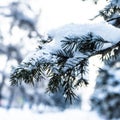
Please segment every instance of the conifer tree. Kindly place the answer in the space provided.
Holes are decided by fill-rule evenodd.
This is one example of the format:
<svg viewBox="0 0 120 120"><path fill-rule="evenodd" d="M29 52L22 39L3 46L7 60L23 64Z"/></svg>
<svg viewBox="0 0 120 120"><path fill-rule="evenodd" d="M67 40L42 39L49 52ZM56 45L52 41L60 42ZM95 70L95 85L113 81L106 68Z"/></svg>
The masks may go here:
<svg viewBox="0 0 120 120"><path fill-rule="evenodd" d="M119 76L120 70L120 57L116 60L110 61L109 64L105 65L102 69L100 69L99 73L100 73L96 81L95 89L93 95L91 97L91 103L92 109L97 111L99 113L104 117L107 119L116 119L120 118L120 113L119 115L120 107L120 78L119 80L120 74Z"/></svg>
<svg viewBox="0 0 120 120"><path fill-rule="evenodd" d="M89 79L87 76L88 72L89 60L91 57L99 55L103 62L104 61L108 61L116 58L120 53L120 42L119 40L115 40L115 42L111 42L111 40L106 40L103 35L95 33L92 26L92 24L90 30L92 31L81 32L83 30L79 28L83 28L87 26L79 25L77 26L72 24L52 31L53 32L49 33L47 39L41 38L41 41L36 52L30 56L25 59L21 64L12 71L11 76L11 84L14 85L18 85L24 82L28 84L33 84L42 80L48 80L48 84L47 91L50 92L54 93L62 89L63 89L63 96L64 96L66 100L70 100L72 103L72 99L77 97L75 93L76 88L83 85L88 85L89 81ZM105 23L100 26L106 26L108 31L111 27L116 30L115 28L110 25L106 25ZM77 30L79 29L81 33L78 34ZM105 44L110 44L109 46L105 47L107 45ZM99 25L98 24L97 29L99 29ZM113 2L112 0L111 3Z"/></svg>

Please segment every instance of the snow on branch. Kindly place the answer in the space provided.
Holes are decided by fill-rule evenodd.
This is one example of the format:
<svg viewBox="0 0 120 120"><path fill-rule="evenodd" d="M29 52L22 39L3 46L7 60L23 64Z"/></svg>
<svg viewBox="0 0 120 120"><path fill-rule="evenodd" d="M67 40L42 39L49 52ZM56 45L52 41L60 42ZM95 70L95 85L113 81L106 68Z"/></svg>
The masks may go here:
<svg viewBox="0 0 120 120"><path fill-rule="evenodd" d="M31 83L34 85L34 82L37 82L44 79L48 80L48 86L47 91L54 93L61 89L62 86L63 90L63 94L65 98L70 100L70 102L72 102L72 98L76 98L74 91L77 87L83 85L83 84L88 85L88 83L89 79L87 78L89 62L89 58L100 54L103 61L107 61L113 58L116 58L120 53L120 30L104 22L105 23L93 24L84 24L80 25L76 24L70 24L49 32L47 37L52 39L48 42L45 42L35 53L30 56L19 65L19 67L15 68L11 74L11 84L14 85L24 82L28 84Z"/></svg>
<svg viewBox="0 0 120 120"><path fill-rule="evenodd" d="M107 4L109 5L105 5L107 6L102 10L98 12L100 13L93 18L89 20L93 20L96 19L96 18L101 16L101 17L105 18L103 19L105 20L113 25L117 27L120 27L120 23L119 25L120 21L119 23L120 19L120 14L119 16L120 10L120 1L118 0L112 0Z"/></svg>

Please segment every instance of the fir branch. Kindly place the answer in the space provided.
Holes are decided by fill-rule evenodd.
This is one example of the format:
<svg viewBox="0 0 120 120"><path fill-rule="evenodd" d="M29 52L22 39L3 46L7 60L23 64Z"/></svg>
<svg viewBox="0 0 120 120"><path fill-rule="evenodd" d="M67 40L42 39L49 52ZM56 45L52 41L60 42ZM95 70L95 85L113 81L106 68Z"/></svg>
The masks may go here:
<svg viewBox="0 0 120 120"><path fill-rule="evenodd" d="M106 6L103 10L102 10L98 12L100 13L93 18L89 20L93 20L100 16L101 16L106 20L107 20L108 23L109 21L109 18L112 18L114 14L118 13L119 15L120 11L120 7L114 4L110 3L110 4ZM114 21L115 19L113 17ZM111 22L112 20L113 19L110 20Z"/></svg>
<svg viewBox="0 0 120 120"><path fill-rule="evenodd" d="M55 73L53 73L49 81L47 89L47 92L55 93L56 92L59 90L60 90L61 84L61 76Z"/></svg>
<svg viewBox="0 0 120 120"><path fill-rule="evenodd" d="M87 57L89 58L93 56L100 55L101 55L101 59L104 61L107 61L114 58L115 60L118 55L119 57L120 51L120 41L110 47L97 51L96 51L92 54L89 56Z"/></svg>
<svg viewBox="0 0 120 120"><path fill-rule="evenodd" d="M102 38L102 37L95 35L91 32L87 34L80 37L74 37L76 36L69 37L65 37L65 40L60 41L62 42L62 45L63 49L71 51L77 51L81 52L85 54L87 52L93 52L100 48L102 48L103 44L106 43L110 43Z"/></svg>
<svg viewBox="0 0 120 120"><path fill-rule="evenodd" d="M49 61L43 62L43 61L31 59L30 62L26 63L23 63L17 67L17 68L12 71L14 72L12 72L10 77L11 85L18 85L22 83L23 82L27 83L25 84L30 84L34 85L35 82L37 82L46 78L46 74L47 73L49 73L50 75L51 71L50 68L53 64ZM46 72L45 74L45 70Z"/></svg>
<svg viewBox="0 0 120 120"><path fill-rule="evenodd" d="M73 98L76 98L76 94L74 93L74 89L84 84L86 85L88 84L88 80L84 78L87 72L87 68L89 64L88 61L90 57L98 55L101 55L101 59L104 61L107 61L114 58L115 59L120 53L120 41L110 47L103 49L102 48L105 43L110 43L101 37L93 34L94 33L89 33L86 35L84 35L80 37L73 37L75 36L69 37L65 37L65 40L62 41L62 49L58 50L53 53L51 53L51 55L54 59L54 61L43 58L39 58L38 60L32 59L29 62L21 64L18 68L15 69L11 75L11 84L14 85L21 83L23 81L28 84L31 83L34 85L35 80L39 81L40 80L45 79L47 75L49 81L47 91L51 92L53 93L58 91L62 86L63 90L63 94L67 100L69 99L71 103ZM76 50L78 52L76 53L81 55L81 53L86 54L85 56L75 56L75 55ZM90 52L87 55L86 52Z"/></svg>
<svg viewBox="0 0 120 120"><path fill-rule="evenodd" d="M68 100L70 101L71 104L73 99L77 99L77 97L75 93L74 92L74 85L73 87L74 83L74 80L75 78L67 75L66 78L67 79L64 79L62 86L64 90L63 95L65 97L65 101Z"/></svg>
<svg viewBox="0 0 120 120"><path fill-rule="evenodd" d="M114 18L108 19L107 22L109 22L115 20L120 19L120 17L116 17Z"/></svg>
<svg viewBox="0 0 120 120"><path fill-rule="evenodd" d="M68 59L73 57L73 52L69 50L68 52L66 49L62 49L64 50L59 50L51 54L54 55L56 57L58 66L59 66L63 67L65 63L66 63Z"/></svg>

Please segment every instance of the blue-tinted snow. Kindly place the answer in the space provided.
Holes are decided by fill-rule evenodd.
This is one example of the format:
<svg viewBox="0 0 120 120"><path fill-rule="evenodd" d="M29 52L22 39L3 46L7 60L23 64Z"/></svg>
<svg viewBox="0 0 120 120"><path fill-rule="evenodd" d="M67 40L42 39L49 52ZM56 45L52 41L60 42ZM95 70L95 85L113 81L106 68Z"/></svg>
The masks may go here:
<svg viewBox="0 0 120 120"><path fill-rule="evenodd" d="M117 28L111 25L106 22L102 22L98 23L89 22L88 24L68 24L59 28L57 28L48 32L48 36L52 37L54 39L51 42L45 45L44 45L43 49L39 51L34 53L34 58L37 57L41 58L41 56L44 56L45 59L49 59L49 60L51 59L51 55L50 54L55 52L56 50L61 49L61 46L62 42L60 41L64 40L64 37L74 36L78 36L79 37L83 35L87 35L86 34L91 32L96 35L100 36L105 40L110 42L111 43L106 43L103 48L106 48L114 44L120 40L120 29ZM79 53L79 55L76 52L75 56L79 56L81 55L81 57L85 55Z"/></svg>
<svg viewBox="0 0 120 120"><path fill-rule="evenodd" d="M56 41L57 48L60 46L57 46L62 44L59 44L61 40L65 39L64 38L64 37L75 36L79 36L86 35L88 33L92 32L93 34L101 36L102 38L110 42L112 43L110 44L113 44L118 41L120 40L120 29L117 28L111 25L106 22L102 22L98 23L89 22L88 24L68 24L59 28L52 30L49 32L48 31L48 35L54 38L55 40L54 45Z"/></svg>
<svg viewBox="0 0 120 120"><path fill-rule="evenodd" d="M27 109L22 110L18 109L12 109L8 110L0 108L0 119L3 120L17 120L15 119L20 120L74 120L72 119L79 120L105 120L99 117L97 113L88 111L81 111L77 109L70 109L63 112L55 111L57 112L49 112L41 113L39 114L31 111Z"/></svg>

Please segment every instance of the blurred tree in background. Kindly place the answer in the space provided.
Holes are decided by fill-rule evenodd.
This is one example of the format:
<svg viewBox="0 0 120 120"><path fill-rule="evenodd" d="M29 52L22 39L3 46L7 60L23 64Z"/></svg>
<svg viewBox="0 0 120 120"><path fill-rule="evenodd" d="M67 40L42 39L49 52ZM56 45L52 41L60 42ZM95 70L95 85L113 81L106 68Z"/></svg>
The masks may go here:
<svg viewBox="0 0 120 120"><path fill-rule="evenodd" d="M23 59L23 58L30 50L31 49L27 48L25 42L31 41L32 44L32 42L31 31L35 30L35 29L36 22L34 22L35 19L30 18L24 13L23 15L23 9L22 11L23 6L27 11L29 7L29 5L23 3L17 2L11 2L13 3L8 3L8 4L4 6L0 6L0 10L1 28L1 40L0 44L1 46L0 51L1 61L3 61L1 70L0 91L0 104L2 107L6 107L9 108L13 106L16 107L23 107L23 104L27 101L29 102L30 100L29 95L30 97L29 93L27 93L25 88L23 87L25 86L20 86L19 88L15 87L11 87L9 83L10 71L11 67L13 67L18 64L20 64ZM20 30L21 26L26 31L23 31L25 34L22 33L22 29ZM20 34L21 32L21 36L18 35L18 33ZM13 30L16 26L16 28L13 32ZM16 35L16 31L18 32ZM37 34L39 37L38 33ZM2 23L3 21L3 25ZM4 26L5 25L7 26ZM5 94L6 93L8 94Z"/></svg>
<svg viewBox="0 0 120 120"><path fill-rule="evenodd" d="M101 70L100 68L98 79L97 77L96 83L95 90L91 98L91 101L92 109L96 110L107 119L119 119L120 117L119 110L120 112L120 57L118 54L117 58L109 61L105 62L104 66ZM111 0L111 1L104 9L99 12L99 15L95 16L97 17L102 16L108 23L113 25L114 26L118 28L120 28L120 0Z"/></svg>
<svg viewBox="0 0 120 120"><path fill-rule="evenodd" d="M117 59L113 61L109 62L110 63L106 65L99 71L100 73L96 81L95 91L94 92L92 96L91 97L91 101L92 109L97 111L103 116L107 119L115 119L120 118L119 109L120 111L120 73L119 75L120 71L120 58Z"/></svg>

